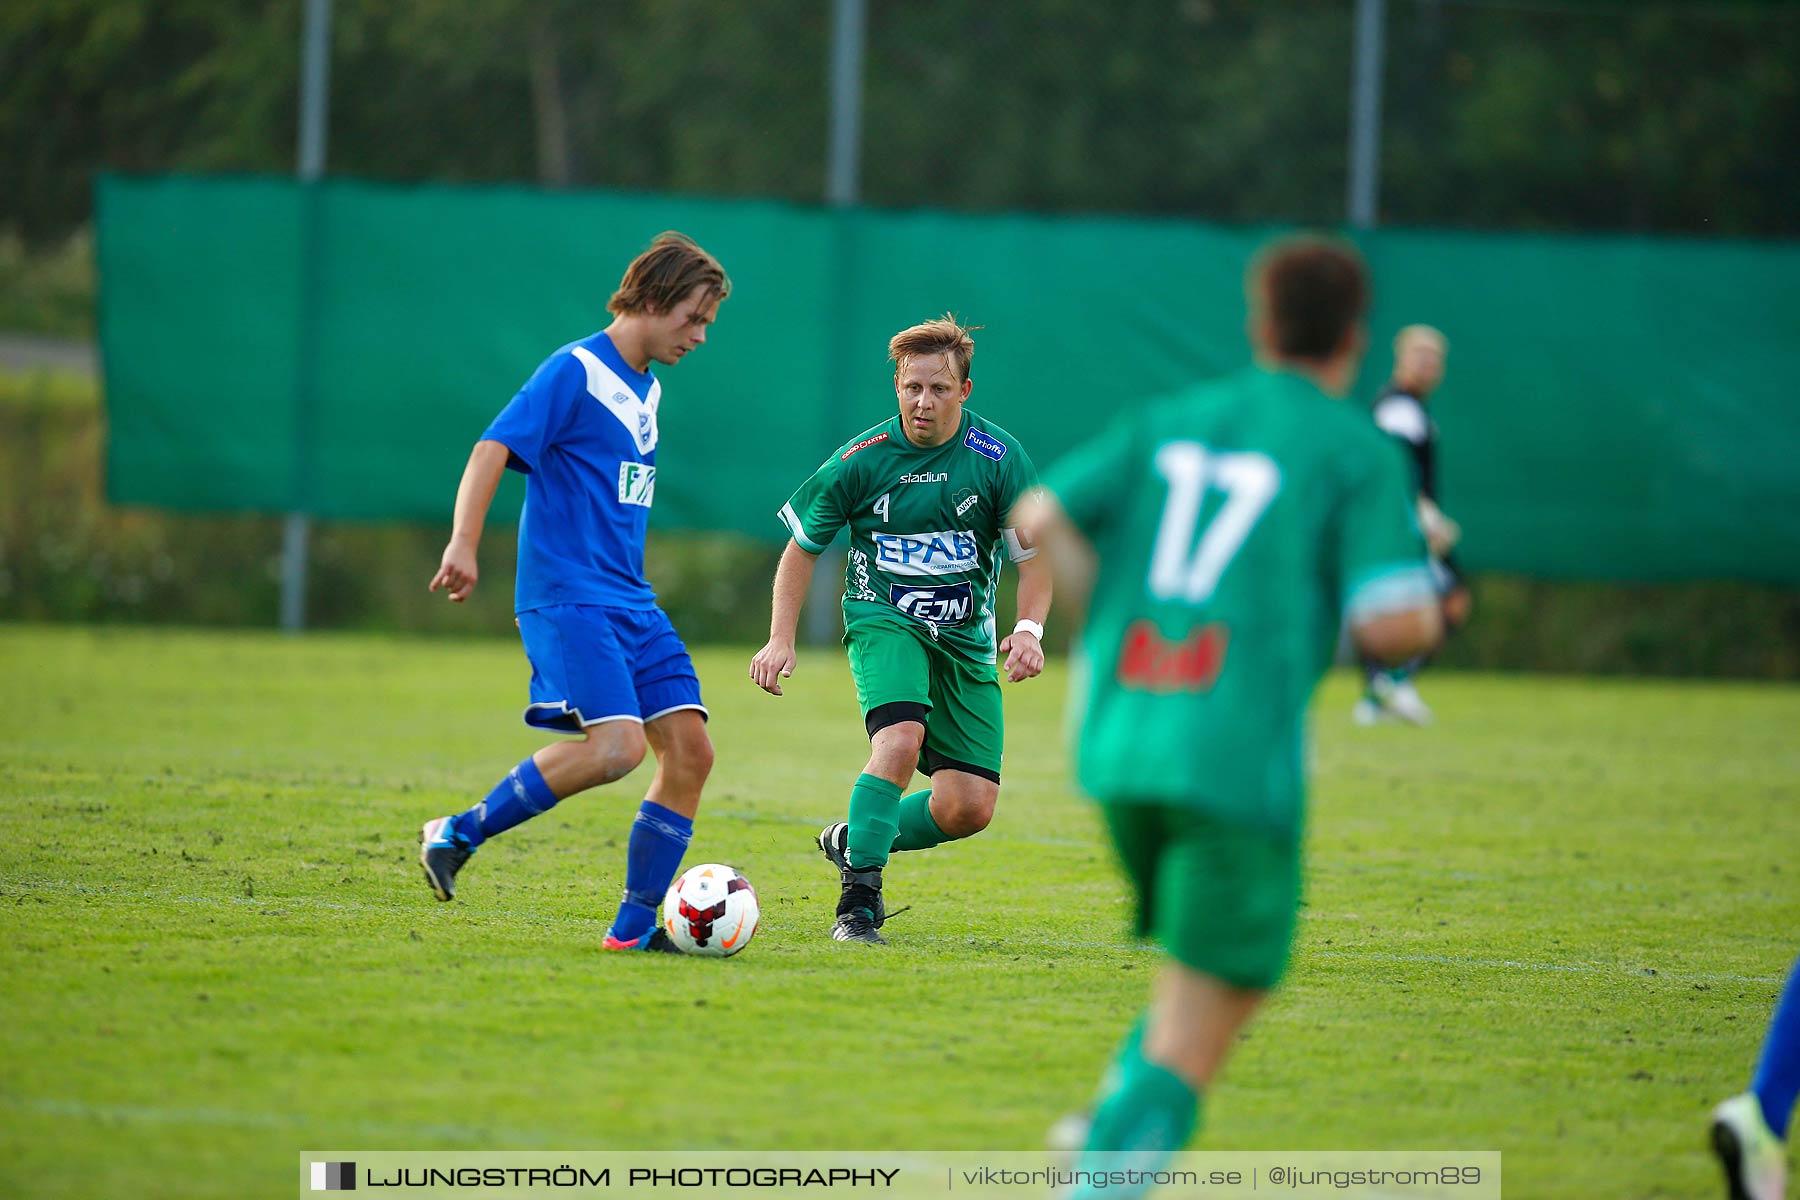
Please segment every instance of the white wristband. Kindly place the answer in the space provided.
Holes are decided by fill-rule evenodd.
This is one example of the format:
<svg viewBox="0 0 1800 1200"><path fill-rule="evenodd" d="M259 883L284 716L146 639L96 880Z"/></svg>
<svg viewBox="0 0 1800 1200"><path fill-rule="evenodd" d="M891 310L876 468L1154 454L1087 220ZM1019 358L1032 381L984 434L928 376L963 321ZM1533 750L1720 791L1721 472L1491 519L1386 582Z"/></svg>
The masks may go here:
<svg viewBox="0 0 1800 1200"><path fill-rule="evenodd" d="M1014 628L1012 633L1028 632L1041 641L1045 629L1041 623L1025 618L1020 618Z"/></svg>

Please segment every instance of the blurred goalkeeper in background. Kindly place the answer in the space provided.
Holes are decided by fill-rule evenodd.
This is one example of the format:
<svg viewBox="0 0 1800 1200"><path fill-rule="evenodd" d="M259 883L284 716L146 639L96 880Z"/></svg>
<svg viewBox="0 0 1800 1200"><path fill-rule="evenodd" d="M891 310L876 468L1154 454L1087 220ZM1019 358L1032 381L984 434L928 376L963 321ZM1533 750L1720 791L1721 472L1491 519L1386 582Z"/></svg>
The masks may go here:
<svg viewBox="0 0 1800 1200"><path fill-rule="evenodd" d="M1376 425L1404 446L1413 466L1418 521L1432 555L1432 570L1441 600L1444 624L1448 630L1458 629L1468 620L1471 595L1451 554L1461 537L1460 527L1439 508L1436 457L1437 430L1426 406L1443 379L1448 341L1440 331L1428 325L1410 325L1401 330L1394 341L1394 371L1372 410ZM1365 690L1353 713L1358 724L1371 725L1391 716L1418 725L1428 724L1433 716L1412 682L1426 662L1422 656L1392 667L1364 658Z"/></svg>
<svg viewBox="0 0 1800 1200"><path fill-rule="evenodd" d="M1151 1172L1184 1146L1200 1123L1203 1098L1243 1027L1285 972L1300 897L1306 709L1345 624L1361 653L1394 662L1430 649L1440 634L1439 602L1413 515L1414 491L1399 454L1344 400L1365 346L1366 270L1356 252L1337 242L1301 237L1276 243L1257 258L1248 283L1256 366L1134 411L1054 465L1020 521L1055 568L1059 588L1093 591L1071 676L1080 719L1074 754L1079 783L1098 803L1137 899L1137 932L1156 937L1168 954L1143 1014L1122 1041L1091 1113L1060 1125L1052 1140L1086 1150L1079 1167L1101 1171L1124 1163ZM1123 1186L1094 1195L1135 1195Z"/></svg>
<svg viewBox="0 0 1800 1200"><path fill-rule="evenodd" d="M439 901L453 899L457 873L485 841L545 812L566 797L625 777L652 750L658 767L628 836L624 895L601 946L607 950L677 951L654 917L689 843L702 789L714 759L699 684L687 651L643 575L645 540L656 480L657 415L663 391L651 364L674 364L701 345L731 284L717 260L680 233L666 232L631 263L607 306L614 319L606 329L562 347L544 361L476 443L456 494L453 533L429 587L461 602L478 582L476 549L497 484L508 467L528 476L521 514L515 601L517 624L532 670L525 723L543 730L577 736L548 745L512 768L484 799L460 814L433 818L422 827L420 857L426 879Z"/></svg>

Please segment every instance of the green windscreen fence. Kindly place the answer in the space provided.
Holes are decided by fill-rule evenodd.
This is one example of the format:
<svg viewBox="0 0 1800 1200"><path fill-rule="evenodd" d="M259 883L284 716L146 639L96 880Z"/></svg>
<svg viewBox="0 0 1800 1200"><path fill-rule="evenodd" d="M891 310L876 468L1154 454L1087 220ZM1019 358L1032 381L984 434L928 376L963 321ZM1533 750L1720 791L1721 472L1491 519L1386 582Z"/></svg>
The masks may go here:
<svg viewBox="0 0 1800 1200"><path fill-rule="evenodd" d="M463 461L487 423L550 351L605 324L604 304L629 259L663 228L683 229L722 258L736 285L704 349L664 370L655 525L783 537L773 512L831 447L893 411L886 342L894 330L949 310L980 326L971 406L1012 429L1042 466L1092 434L1119 411L1247 362L1241 274L1269 230L1168 221L816 209L671 196L184 177L104 178L98 192L102 346L109 413L108 490L114 502L206 511L304 511L329 519L447 519ZM1443 505L1464 524L1466 565L1549 577L1627 580L1738 578L1800 584L1800 244L1392 231L1360 237L1377 279L1372 351L1356 396L1366 404L1390 364L1386 343L1400 325L1421 320L1444 328L1452 343L1448 378L1437 399Z"/></svg>

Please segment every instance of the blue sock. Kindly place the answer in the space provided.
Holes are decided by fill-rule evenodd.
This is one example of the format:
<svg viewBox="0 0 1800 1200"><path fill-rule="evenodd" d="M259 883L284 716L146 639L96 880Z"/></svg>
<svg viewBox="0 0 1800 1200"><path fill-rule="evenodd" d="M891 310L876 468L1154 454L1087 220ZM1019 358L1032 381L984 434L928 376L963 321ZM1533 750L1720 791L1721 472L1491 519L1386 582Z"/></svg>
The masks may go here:
<svg viewBox="0 0 1800 1200"><path fill-rule="evenodd" d="M1760 1103L1766 1123L1777 1136L1785 1139L1797 1097L1800 1093L1800 960L1797 960L1779 1000L1767 1033L1751 1086Z"/></svg>
<svg viewBox="0 0 1800 1200"><path fill-rule="evenodd" d="M472 849L478 847L489 837L507 830L554 807L558 801L532 759L528 757L515 767L495 786L486 799L453 819L452 828L454 834Z"/></svg>
<svg viewBox="0 0 1800 1200"><path fill-rule="evenodd" d="M641 805L629 835L625 893L608 934L628 943L650 930L655 921L655 911L673 880L692 836L692 819L646 799Z"/></svg>

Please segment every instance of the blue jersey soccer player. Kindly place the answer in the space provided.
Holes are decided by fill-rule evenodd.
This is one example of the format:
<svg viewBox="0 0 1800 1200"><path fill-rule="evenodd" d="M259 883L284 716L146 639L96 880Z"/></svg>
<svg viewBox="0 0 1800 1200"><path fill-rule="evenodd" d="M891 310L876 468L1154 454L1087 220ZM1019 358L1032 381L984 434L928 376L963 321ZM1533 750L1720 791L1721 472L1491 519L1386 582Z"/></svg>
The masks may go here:
<svg viewBox="0 0 1800 1200"><path fill-rule="evenodd" d="M525 721L543 729L580 736L545 747L515 766L482 801L463 813L427 821L421 835L421 863L437 899L452 900L457 872L485 840L549 810L564 797L625 777L652 749L658 768L628 838L625 894L603 943L604 949L675 949L655 923L655 909L680 866L713 757L697 677L686 649L643 576L645 534L656 482L657 412L662 390L650 364L673 364L702 344L731 283L718 262L684 235L664 232L632 263L606 307L615 317L607 329L561 348L542 364L476 443L458 489L452 537L429 587L461 602L477 584L476 548L496 486L508 466L527 475L527 497L521 513L515 603L518 627L533 670Z"/></svg>

